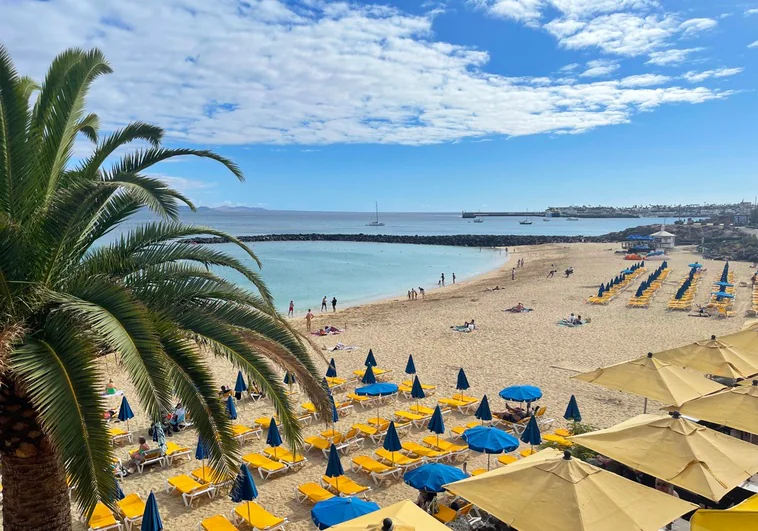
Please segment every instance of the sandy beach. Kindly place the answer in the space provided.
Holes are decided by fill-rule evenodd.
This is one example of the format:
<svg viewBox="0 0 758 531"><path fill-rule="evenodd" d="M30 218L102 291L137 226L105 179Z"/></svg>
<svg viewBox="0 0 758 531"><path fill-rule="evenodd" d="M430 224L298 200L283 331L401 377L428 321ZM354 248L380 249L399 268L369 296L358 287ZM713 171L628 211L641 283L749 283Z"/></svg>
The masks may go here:
<svg viewBox="0 0 758 531"><path fill-rule="evenodd" d="M433 408L437 398L453 394L458 369L464 367L472 387L468 393L479 397L486 393L494 410L503 410L504 403L496 394L507 385L530 384L542 388L548 417L556 418L553 428L565 426L562 416L570 395L575 394L585 421L603 428L642 412L642 399L569 379L573 374L691 342L738 331L745 324L743 313L750 301L750 290L738 287L734 318L718 320L689 317L685 312L668 312L665 306L695 258L687 250L676 249L668 263L673 270L649 309L628 309L626 305L640 281L607 306L592 306L584 303L601 282L607 282L628 265L609 243L519 247L507 264L499 270L465 282L428 292L424 300L409 301L402 292L397 298L327 314L316 313L312 329L330 325L346 329L342 335L314 338L327 360L334 356L339 376L351 377L354 370L361 369L369 348L373 350L380 368L394 370L393 382L400 383L408 354L413 354L421 383L438 385L437 395L422 402ZM123 490L145 496L154 489L166 529L172 531L195 529L202 519L215 514L229 515L234 505L226 494L200 500L191 510L184 506L179 495L164 492L166 478L196 469L200 464L194 460L164 468L157 467L124 479ZM255 476L260 494L258 502L270 511L289 520L288 530L311 530L310 505L297 503L293 490L298 484L318 480L327 465L320 452L309 452L309 462L302 470L265 481ZM398 480L377 487L366 475L345 472L359 483L373 486L369 497L383 507L405 498L415 500L418 493ZM128 396L137 417L129 423L135 435L146 435L147 423L132 387L112 357L102 359L103 369ZM377 415L391 419L393 410L406 408L412 403L402 398L390 405L366 409L358 407L335 426L344 433L353 424ZM238 423L250 424L254 418L272 415L273 407L265 400L257 403L240 402ZM713 278L720 272L724 262L704 262L707 274L697 293L697 302L706 303ZM233 385L237 371L227 363L209 357L219 384ZM589 324L575 328L559 327L556 322L572 313L592 318ZM195 449L198 434L190 428L169 439ZM449 328L474 318L479 329L471 334L455 333ZM465 417L453 412L446 419L447 429L474 420L473 415ZM732 263L738 280L749 281L751 271L746 263ZM520 302L535 311L518 315L501 311ZM486 465L487 457L471 453L468 470ZM265 439L244 444L243 454L264 449ZM329 352L337 342L360 347L352 351ZM318 422L305 428L305 437L326 429ZM526 267L517 269L515 282L511 280L511 268L523 257ZM418 442L430 432L414 429L409 438ZM359 454L372 455L375 447L369 439ZM305 319L297 316L292 322L305 331ZM117 454L125 460L130 447L117 448ZM562 271L571 265L576 273L565 279ZM554 278L545 278L553 263L558 270ZM341 459L347 472L350 455ZM660 262L650 262L648 272ZM486 291L499 284L500 291ZM309 401L303 395L297 403ZM652 411L660 406L651 402ZM76 529L87 528L79 522Z"/></svg>

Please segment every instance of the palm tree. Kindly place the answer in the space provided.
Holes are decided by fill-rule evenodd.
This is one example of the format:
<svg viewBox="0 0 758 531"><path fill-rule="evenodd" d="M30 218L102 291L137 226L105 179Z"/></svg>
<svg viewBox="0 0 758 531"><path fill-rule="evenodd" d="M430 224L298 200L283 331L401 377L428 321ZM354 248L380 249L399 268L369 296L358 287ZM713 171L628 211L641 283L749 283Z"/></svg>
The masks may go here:
<svg viewBox="0 0 758 531"><path fill-rule="evenodd" d="M41 86L17 74L7 50L0 45L0 448L4 491L3 524L6 531L72 528L67 480L71 485L81 512L88 516L99 499L112 505L115 492L109 439L103 418L101 354L115 352L133 384L146 414L155 421L168 411L175 395L182 401L209 447L210 465L231 476L239 457L229 422L218 396L205 355L223 358L248 375L271 399L285 434L296 449L302 442L297 421L273 365L293 372L322 411L330 411L306 342L277 315L271 295L259 275L242 261L208 247L186 243L185 238L210 234L237 245L260 266L252 251L235 238L210 228L184 225L177 220L180 202L192 206L185 196L144 173L155 164L177 156L197 156L220 162L242 181L242 173L234 163L210 151L161 147L162 129L139 121L102 137L98 133L98 116L85 113L85 97L92 81L111 70L100 51L67 50L55 58ZM109 243L101 240L143 207L152 210L160 221L144 224ZM244 290L216 275L209 267L236 269L256 287L255 292ZM73 145L80 133L94 144L90 156L72 162ZM117 151L135 140L146 146L119 157Z"/></svg>

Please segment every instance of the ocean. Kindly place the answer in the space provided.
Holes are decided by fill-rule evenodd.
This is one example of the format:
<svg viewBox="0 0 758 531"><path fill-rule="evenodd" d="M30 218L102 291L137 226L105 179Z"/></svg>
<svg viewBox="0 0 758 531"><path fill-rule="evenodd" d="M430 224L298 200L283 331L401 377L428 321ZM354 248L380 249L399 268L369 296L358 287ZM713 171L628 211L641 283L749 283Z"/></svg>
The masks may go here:
<svg viewBox="0 0 758 531"><path fill-rule="evenodd" d="M389 297L407 297L407 291L412 288L435 289L441 274L450 282L454 272L459 281L493 270L506 262L508 258L506 253L489 249L395 244L340 242L266 242L250 244L263 264L261 275L274 296L277 309L286 314L290 299L294 301L296 313L301 314L311 308L318 312L322 297L336 297L340 308ZM384 227L370 227L366 224L373 219L373 213L273 211L254 211L234 212L203 209L199 212L182 213L183 222L211 227L236 236L291 233L365 233L411 235L498 234L549 235L599 235L643 224L658 224L665 220L655 218L631 219L624 218L567 220L555 217L546 223L541 217L532 217L533 225L520 225L521 217L485 218L483 224L460 218L460 213L379 213ZM232 244L222 244L215 247L231 253L253 267L252 261ZM151 219L147 213L140 213L123 226L124 230ZM250 288L247 280L234 272L223 272L224 277Z"/></svg>

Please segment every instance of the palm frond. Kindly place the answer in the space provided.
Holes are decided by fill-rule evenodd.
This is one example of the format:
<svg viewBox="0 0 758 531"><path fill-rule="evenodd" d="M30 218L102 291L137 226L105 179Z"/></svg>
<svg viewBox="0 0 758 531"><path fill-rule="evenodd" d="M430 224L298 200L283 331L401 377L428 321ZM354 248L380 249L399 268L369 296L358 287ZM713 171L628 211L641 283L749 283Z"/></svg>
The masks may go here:
<svg viewBox="0 0 758 531"><path fill-rule="evenodd" d="M145 141L149 143L154 147L158 147L163 135L163 130L156 126L142 122L134 122L129 124L125 127L110 134L103 139L91 155L79 165L78 170L87 175L94 177L99 173L104 162L116 152L116 150L135 141Z"/></svg>
<svg viewBox="0 0 758 531"><path fill-rule="evenodd" d="M89 114L82 119L76 126L77 131L86 136L91 142L96 144L98 140L98 132L100 123L99 118L96 114Z"/></svg>
<svg viewBox="0 0 758 531"><path fill-rule="evenodd" d="M129 191L139 203L146 206L155 213L167 219L178 220L179 216L177 201L180 201L194 210L195 208L191 201L179 192L171 188L161 180L140 175L128 174L119 174L103 182Z"/></svg>
<svg viewBox="0 0 758 531"><path fill-rule="evenodd" d="M35 409L41 427L59 453L68 473L74 494L84 514L89 517L99 498L113 502L115 498L115 484L111 470L112 452L102 412L105 406L98 393L101 377L96 368L94 347L79 334L73 322L51 316L45 325L41 335L33 339L29 338L11 353L10 363L16 382L20 385Z"/></svg>
<svg viewBox="0 0 758 531"><path fill-rule="evenodd" d="M244 176L238 165L229 159L208 150L198 150L183 148L172 149L155 147L154 148L142 149L124 156L111 168L110 175L117 175L121 173L134 174L141 173L157 163L174 158L184 156L194 156L202 158L207 158L219 162L229 169L240 181L244 181Z"/></svg>

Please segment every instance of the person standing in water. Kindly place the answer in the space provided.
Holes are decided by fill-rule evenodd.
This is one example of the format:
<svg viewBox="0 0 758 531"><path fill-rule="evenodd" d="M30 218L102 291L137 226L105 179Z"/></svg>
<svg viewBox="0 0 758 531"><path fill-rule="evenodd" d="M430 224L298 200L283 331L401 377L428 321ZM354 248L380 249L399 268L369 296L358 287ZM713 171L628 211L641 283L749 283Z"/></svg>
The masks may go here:
<svg viewBox="0 0 758 531"><path fill-rule="evenodd" d="M334 296L331 302L333 310L333 312L337 312L336 311L337 300Z"/></svg>
<svg viewBox="0 0 758 531"><path fill-rule="evenodd" d="M294 302L292 299L289 304L288 315L288 317L293 317L294 315Z"/></svg>
<svg viewBox="0 0 758 531"><path fill-rule="evenodd" d="M452 274L452 283L455 284L456 280L456 276L454 272Z"/></svg>
<svg viewBox="0 0 758 531"><path fill-rule="evenodd" d="M515 266L513 269L512 267L512 280L515 280L516 270Z"/></svg>
<svg viewBox="0 0 758 531"><path fill-rule="evenodd" d="M321 307L321 311L328 311L327 301L327 297L325 295L322 300Z"/></svg>
<svg viewBox="0 0 758 531"><path fill-rule="evenodd" d="M441 275L441 284L443 288L445 285L445 276L443 272Z"/></svg>
<svg viewBox="0 0 758 531"><path fill-rule="evenodd" d="M311 322L314 316L310 308L309 308L307 313L305 317L306 321L307 329L308 332L311 332Z"/></svg>

